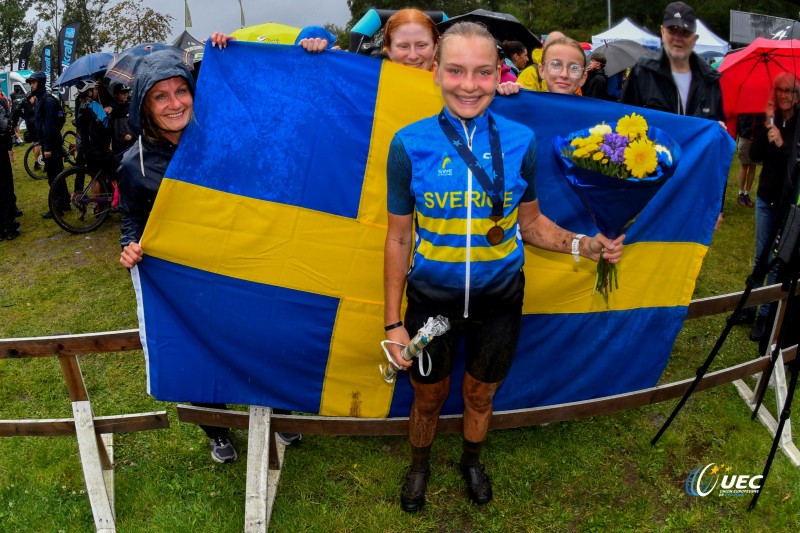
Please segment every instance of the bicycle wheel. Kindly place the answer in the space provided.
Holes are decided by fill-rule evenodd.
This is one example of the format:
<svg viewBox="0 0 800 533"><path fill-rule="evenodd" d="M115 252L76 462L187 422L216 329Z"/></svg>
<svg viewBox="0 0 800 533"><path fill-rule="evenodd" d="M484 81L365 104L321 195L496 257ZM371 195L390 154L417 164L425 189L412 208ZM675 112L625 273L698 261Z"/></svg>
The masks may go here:
<svg viewBox="0 0 800 533"><path fill-rule="evenodd" d="M77 145L76 134L74 131L68 130L62 134L64 158L64 162L72 166L74 166L77 162Z"/></svg>
<svg viewBox="0 0 800 533"><path fill-rule="evenodd" d="M113 196L101 172L93 177L85 167L78 166L67 169L60 173L54 181L49 193L48 202L55 221L60 227L69 232L76 234L86 233L95 230L104 222L111 212ZM58 198L55 193L59 188L62 181L65 185L70 195L69 204L64 205L63 200Z"/></svg>
<svg viewBox="0 0 800 533"><path fill-rule="evenodd" d="M38 158L34 156L34 148L40 146L37 144L32 144L27 149L24 156L24 168L31 178L38 180L47 179L43 156L40 151Z"/></svg>

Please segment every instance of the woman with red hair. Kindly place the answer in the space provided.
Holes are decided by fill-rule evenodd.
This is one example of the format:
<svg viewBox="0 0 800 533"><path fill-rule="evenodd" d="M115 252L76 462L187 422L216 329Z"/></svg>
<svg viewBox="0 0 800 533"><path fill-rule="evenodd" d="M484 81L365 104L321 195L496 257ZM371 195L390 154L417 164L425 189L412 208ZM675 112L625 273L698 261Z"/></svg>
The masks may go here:
<svg viewBox="0 0 800 533"><path fill-rule="evenodd" d="M439 38L439 33L433 20L426 14L418 9L406 8L398 11L389 18L384 27L384 51L390 61L428 71L432 70L434 58Z"/></svg>

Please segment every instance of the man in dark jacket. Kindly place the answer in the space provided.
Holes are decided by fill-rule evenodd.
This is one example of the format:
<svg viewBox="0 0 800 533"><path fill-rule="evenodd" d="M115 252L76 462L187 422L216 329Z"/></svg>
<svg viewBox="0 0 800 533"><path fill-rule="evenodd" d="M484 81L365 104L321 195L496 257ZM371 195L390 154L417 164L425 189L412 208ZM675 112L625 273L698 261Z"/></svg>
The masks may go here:
<svg viewBox="0 0 800 533"><path fill-rule="evenodd" d="M587 69L588 76L582 88L582 92L583 96L606 100L612 100L608 93L608 78L604 71L607 61L605 55L601 52L594 51L590 57L590 63Z"/></svg>
<svg viewBox="0 0 800 533"><path fill-rule="evenodd" d="M672 2L665 8L661 30L663 47L661 51L643 56L633 67L623 89L619 102L667 112L716 120L724 127L724 115L719 73L692 51L699 37L695 32L697 18L692 7L682 2ZM724 193L715 231L723 220Z"/></svg>
<svg viewBox="0 0 800 533"><path fill-rule="evenodd" d="M673 113L724 121L721 89L719 80L721 75L692 51L699 37L695 32L697 18L692 8L683 2L675 2L668 5L665 11L661 28L663 47L661 51L642 57L632 69L619 102Z"/></svg>
<svg viewBox="0 0 800 533"><path fill-rule="evenodd" d="M113 108L110 114L110 123L112 131L112 149L115 155L119 155L123 153L132 146L134 142L128 121L130 106L129 98L130 96L130 88L122 84L118 84L113 87L114 100Z"/></svg>
<svg viewBox="0 0 800 533"><path fill-rule="evenodd" d="M31 87L32 94L36 96L35 121L36 137L40 144L45 163L45 168L50 186L52 187L54 180L63 170L63 163L62 142L59 119L60 104L55 97L46 92L46 74L40 71L32 74L27 80ZM61 190L56 191L59 199L57 209L66 210L70 208L68 191L65 184L61 181ZM42 214L42 218L52 218L53 213L49 210Z"/></svg>
<svg viewBox="0 0 800 533"><path fill-rule="evenodd" d="M0 91L0 240L12 240L19 236L19 223L15 220L17 212L12 170L13 153L12 148L12 129L10 103Z"/></svg>

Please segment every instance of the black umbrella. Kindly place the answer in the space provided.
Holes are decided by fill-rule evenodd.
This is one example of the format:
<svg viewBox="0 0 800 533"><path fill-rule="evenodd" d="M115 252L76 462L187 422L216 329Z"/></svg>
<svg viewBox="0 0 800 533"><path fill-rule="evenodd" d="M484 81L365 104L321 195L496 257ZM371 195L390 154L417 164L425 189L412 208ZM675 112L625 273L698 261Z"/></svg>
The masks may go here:
<svg viewBox="0 0 800 533"><path fill-rule="evenodd" d="M649 49L634 41L625 39L608 42L594 49L594 52L600 52L604 54L606 58L605 74L610 77L634 65L638 59L650 51Z"/></svg>
<svg viewBox="0 0 800 533"><path fill-rule="evenodd" d="M501 42L507 40L514 41L518 41L524 44L529 52L534 49L542 47L541 41L535 36L517 19L512 15L505 13L492 12L483 9L479 9L462 15L455 16L436 25L439 31L443 32L455 23L465 21L482 23L496 39Z"/></svg>
<svg viewBox="0 0 800 533"><path fill-rule="evenodd" d="M198 62L202 60L204 49L204 44L192 36L188 31L184 30L181 35L176 38L172 45L193 55L194 63Z"/></svg>
<svg viewBox="0 0 800 533"><path fill-rule="evenodd" d="M770 31L770 35L769 38L773 40L795 40L800 39L800 22L794 21L788 24L784 23Z"/></svg>

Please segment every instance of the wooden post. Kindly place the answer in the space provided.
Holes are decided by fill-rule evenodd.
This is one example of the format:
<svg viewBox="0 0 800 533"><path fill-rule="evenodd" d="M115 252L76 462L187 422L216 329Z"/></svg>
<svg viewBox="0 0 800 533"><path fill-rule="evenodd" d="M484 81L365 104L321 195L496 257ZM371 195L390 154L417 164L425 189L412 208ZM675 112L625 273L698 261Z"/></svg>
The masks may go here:
<svg viewBox="0 0 800 533"><path fill-rule="evenodd" d="M250 406L248 440L245 512L245 531L249 533L261 533L267 531L279 480L284 452L284 446L276 444L271 426L271 407ZM269 459L274 455L277 465L274 469Z"/></svg>
<svg viewBox="0 0 800 533"><path fill-rule="evenodd" d="M106 447L103 439L97 437L94 425L94 416L88 394L77 357L73 355L61 355L59 360L72 403L75 429L84 477L97 532L116 532L113 504L113 489L109 492L107 483L108 479L113 483L113 473L109 476L108 471L113 471L112 455Z"/></svg>

